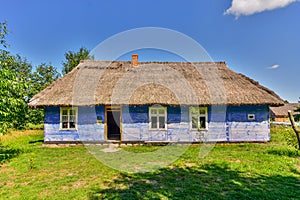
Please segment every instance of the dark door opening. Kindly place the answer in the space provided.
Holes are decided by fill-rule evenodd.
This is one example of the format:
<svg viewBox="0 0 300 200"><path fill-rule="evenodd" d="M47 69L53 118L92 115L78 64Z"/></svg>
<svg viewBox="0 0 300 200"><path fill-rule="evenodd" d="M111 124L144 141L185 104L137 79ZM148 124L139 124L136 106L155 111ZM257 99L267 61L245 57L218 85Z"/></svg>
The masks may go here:
<svg viewBox="0 0 300 200"><path fill-rule="evenodd" d="M118 107L116 108L108 108L106 113L107 115L107 139L110 140L119 140L121 139L120 122L120 108Z"/></svg>

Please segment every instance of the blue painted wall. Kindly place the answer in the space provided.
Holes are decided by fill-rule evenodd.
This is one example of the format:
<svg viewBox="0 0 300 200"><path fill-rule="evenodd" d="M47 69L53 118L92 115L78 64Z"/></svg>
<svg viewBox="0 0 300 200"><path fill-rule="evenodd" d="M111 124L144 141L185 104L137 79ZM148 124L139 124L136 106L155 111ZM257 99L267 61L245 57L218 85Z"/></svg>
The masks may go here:
<svg viewBox="0 0 300 200"><path fill-rule="evenodd" d="M77 130L60 130L60 107L46 107L45 117L44 134L44 142L57 141L104 141L104 106L98 106L94 107L78 107L78 119ZM99 115L102 119L102 124L97 124L97 116L99 119Z"/></svg>
<svg viewBox="0 0 300 200"><path fill-rule="evenodd" d="M208 106L208 130L198 131L190 130L189 113L189 106L178 107L174 106L167 106L167 130L149 130L149 106L122 106L122 141L144 141L148 140L155 141L184 141L188 142L205 141L269 141L270 137L269 116L269 106ZM60 112L60 107L47 107L45 118L45 141L104 141L105 106L98 106L94 107L78 107L78 126L77 131L59 130ZM248 114L255 114L255 120L248 120ZM101 120L101 124L96 122Z"/></svg>

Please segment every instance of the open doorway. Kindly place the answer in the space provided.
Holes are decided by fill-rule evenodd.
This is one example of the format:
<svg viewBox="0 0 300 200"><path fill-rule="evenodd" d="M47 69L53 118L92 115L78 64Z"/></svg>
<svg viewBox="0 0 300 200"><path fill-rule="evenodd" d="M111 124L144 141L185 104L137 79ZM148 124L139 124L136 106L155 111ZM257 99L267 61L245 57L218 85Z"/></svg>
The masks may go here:
<svg viewBox="0 0 300 200"><path fill-rule="evenodd" d="M121 140L121 107L119 106L107 106L106 109L106 127L107 139L110 140Z"/></svg>

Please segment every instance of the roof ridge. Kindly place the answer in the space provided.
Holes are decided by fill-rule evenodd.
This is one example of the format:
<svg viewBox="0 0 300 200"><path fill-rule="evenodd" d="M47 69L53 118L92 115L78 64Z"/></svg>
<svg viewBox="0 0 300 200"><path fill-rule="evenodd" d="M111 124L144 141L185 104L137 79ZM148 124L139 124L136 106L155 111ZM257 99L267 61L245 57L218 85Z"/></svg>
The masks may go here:
<svg viewBox="0 0 300 200"><path fill-rule="evenodd" d="M140 61L139 64L152 64L150 63L159 64L193 64L223 64L227 65L225 61ZM117 63L115 62L127 63L131 63L131 61L127 60L81 60L79 64L84 63L89 63L106 62Z"/></svg>

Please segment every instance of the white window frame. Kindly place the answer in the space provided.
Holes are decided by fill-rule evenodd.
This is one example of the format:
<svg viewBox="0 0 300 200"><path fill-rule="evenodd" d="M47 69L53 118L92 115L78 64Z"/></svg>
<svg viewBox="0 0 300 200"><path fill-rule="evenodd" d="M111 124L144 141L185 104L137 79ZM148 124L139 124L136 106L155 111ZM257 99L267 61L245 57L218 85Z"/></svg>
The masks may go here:
<svg viewBox="0 0 300 200"><path fill-rule="evenodd" d="M167 130L167 107L157 106L151 106L153 107L149 107L149 130ZM159 117L162 117L163 116L165 120L164 122L165 124L164 123L164 128L159 128ZM152 128L152 117L156 117L157 118L156 122L157 124L157 128ZM156 114L153 114L152 111L153 111L156 110ZM163 114L159 113L159 111L163 111L164 112Z"/></svg>
<svg viewBox="0 0 300 200"><path fill-rule="evenodd" d="M60 107L60 130L77 130L78 116L78 108L76 107ZM71 128L69 127L70 119L70 112L71 110L75 110L76 114L75 112L75 128ZM68 114L68 126L67 128L63 128L62 120L63 116L63 111L66 110L67 110Z"/></svg>
<svg viewBox="0 0 300 200"><path fill-rule="evenodd" d="M250 121L254 121L255 119L255 114L251 114L253 113L249 114L248 115L248 120Z"/></svg>
<svg viewBox="0 0 300 200"><path fill-rule="evenodd" d="M191 130L208 130L208 111L207 107L191 106L189 110L190 127ZM200 117L205 117L205 128L201 128L200 125ZM197 128L193 128L192 122L193 116L196 116L197 120ZM198 110L198 113L194 114L192 113L194 109ZM201 113L201 111L203 111L206 113Z"/></svg>

